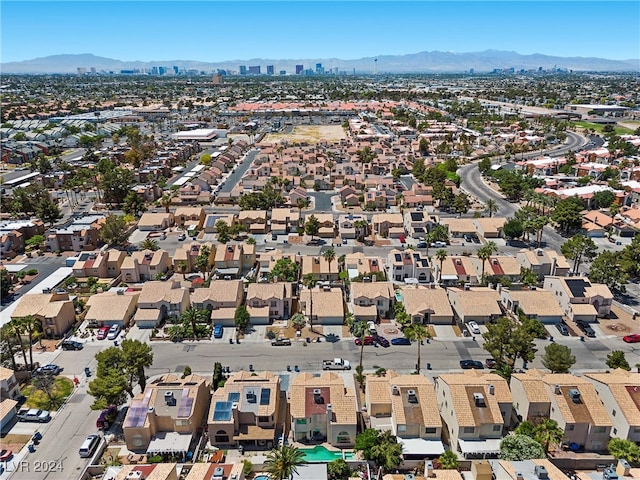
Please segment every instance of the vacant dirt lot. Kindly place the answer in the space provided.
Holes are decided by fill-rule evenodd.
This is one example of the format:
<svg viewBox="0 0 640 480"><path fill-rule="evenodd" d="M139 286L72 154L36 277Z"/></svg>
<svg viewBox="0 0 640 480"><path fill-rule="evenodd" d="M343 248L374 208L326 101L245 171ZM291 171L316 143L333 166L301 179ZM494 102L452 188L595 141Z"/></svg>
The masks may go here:
<svg viewBox="0 0 640 480"><path fill-rule="evenodd" d="M295 126L292 133L285 133L267 134L263 143L281 143L286 141L290 144L298 142L317 143L324 141L331 143L340 141L347 138L343 128L339 125L322 125L312 126Z"/></svg>

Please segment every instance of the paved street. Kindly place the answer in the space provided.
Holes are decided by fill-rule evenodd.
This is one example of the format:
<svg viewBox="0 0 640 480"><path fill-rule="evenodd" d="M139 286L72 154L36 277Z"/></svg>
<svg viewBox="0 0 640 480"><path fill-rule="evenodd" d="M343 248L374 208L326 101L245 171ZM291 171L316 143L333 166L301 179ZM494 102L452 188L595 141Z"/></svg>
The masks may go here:
<svg viewBox="0 0 640 480"><path fill-rule="evenodd" d="M232 190L242 177L245 173L252 165L254 160L259 153L260 150L252 149L243 157L242 162L236 167L235 171L231 172L227 177L224 185L222 185L219 191L221 192L228 193Z"/></svg>

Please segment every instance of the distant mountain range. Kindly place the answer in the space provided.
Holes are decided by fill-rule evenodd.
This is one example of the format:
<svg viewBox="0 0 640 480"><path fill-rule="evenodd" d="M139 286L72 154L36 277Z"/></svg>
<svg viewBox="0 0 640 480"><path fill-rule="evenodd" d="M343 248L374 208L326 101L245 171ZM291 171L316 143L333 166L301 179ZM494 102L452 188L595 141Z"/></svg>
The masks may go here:
<svg viewBox="0 0 640 480"><path fill-rule="evenodd" d="M522 55L512 51L487 50L482 52L459 53L434 51L400 55L385 55L348 60L334 58L298 59L281 60L256 58L244 60L234 60L219 62L205 62L188 60L123 61L87 54L66 54L43 57L25 61L0 63L0 71L4 74L16 74L77 73L77 68L85 68L88 72L93 67L97 72L104 71L118 73L122 70L149 69L162 66L170 68L176 66L182 69L210 72L220 69L238 72L240 65L261 67L261 73L266 74L266 65L274 65L276 75L283 69L289 74L295 72L295 66L302 64L305 69L315 70L316 64L320 63L328 71L336 68L340 71L363 73L404 73L462 73L473 69L476 73L489 72L495 69L536 70L540 68L550 70L555 68L578 71L640 72L640 59L616 60L591 57L559 57L540 54Z"/></svg>

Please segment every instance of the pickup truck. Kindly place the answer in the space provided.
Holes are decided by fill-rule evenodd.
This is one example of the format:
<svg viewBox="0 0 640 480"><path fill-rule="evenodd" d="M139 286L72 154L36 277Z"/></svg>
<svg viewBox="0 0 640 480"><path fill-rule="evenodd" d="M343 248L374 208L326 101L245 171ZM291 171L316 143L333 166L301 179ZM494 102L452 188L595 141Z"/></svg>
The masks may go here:
<svg viewBox="0 0 640 480"><path fill-rule="evenodd" d="M271 343L272 346L290 346L291 344L291 340L287 338L281 338L277 339L274 339Z"/></svg>
<svg viewBox="0 0 640 480"><path fill-rule="evenodd" d="M351 366L349 361L339 358L335 358L332 360L322 360L322 370L350 370Z"/></svg>
<svg viewBox="0 0 640 480"><path fill-rule="evenodd" d="M24 422L33 422L46 423L51 419L50 412L45 410L33 409L21 409L17 415L18 420Z"/></svg>

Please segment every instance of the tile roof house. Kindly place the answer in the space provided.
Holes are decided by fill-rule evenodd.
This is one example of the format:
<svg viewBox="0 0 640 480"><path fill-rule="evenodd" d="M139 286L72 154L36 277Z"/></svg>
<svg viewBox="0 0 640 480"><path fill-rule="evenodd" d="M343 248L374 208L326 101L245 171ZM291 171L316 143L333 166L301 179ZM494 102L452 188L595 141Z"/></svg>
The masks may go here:
<svg viewBox="0 0 640 480"><path fill-rule="evenodd" d="M342 325L344 318L344 304L342 290L338 288L323 287L323 288L316 287L312 289L305 288L300 291L300 297L299 304L303 314L307 316L313 315L313 324L330 325Z"/></svg>
<svg viewBox="0 0 640 480"><path fill-rule="evenodd" d="M405 235L404 222L403 215L400 213L382 213L378 214L374 214L371 218L371 224L373 228L373 233L380 237L398 238Z"/></svg>
<svg viewBox="0 0 640 480"><path fill-rule="evenodd" d="M300 213L297 209L289 208L275 208L271 210L271 231L275 234L285 234L296 231L300 220Z"/></svg>
<svg viewBox="0 0 640 480"><path fill-rule="evenodd" d="M404 227L407 235L413 238L417 238L424 237L434 226L438 225L438 217L431 215L422 211L408 211L404 213Z"/></svg>
<svg viewBox="0 0 640 480"><path fill-rule="evenodd" d="M547 275L563 277L568 275L571 267L564 256L552 250L546 250L540 249L532 250L526 249L516 253L516 258L519 264L523 268L530 269L538 275L538 279L541 280Z"/></svg>
<svg viewBox="0 0 640 480"><path fill-rule="evenodd" d="M11 319L16 319L31 316L38 318L41 322L43 334L48 338L59 338L71 328L75 322L75 311L73 303L67 292L52 292L54 293L25 294L18 301L15 308L11 314Z"/></svg>
<svg viewBox="0 0 640 480"><path fill-rule="evenodd" d="M159 322L169 317L178 317L189 308L189 290L180 286L178 282L170 280L168 281L149 281L144 283L140 292L138 299L138 309L134 316L135 323L140 328L153 328L157 326Z"/></svg>
<svg viewBox="0 0 640 480"><path fill-rule="evenodd" d="M125 258L121 265L122 281L126 283L137 283L155 279L158 274L166 273L171 267L171 260L167 251L161 249L156 251L146 250L135 252Z"/></svg>
<svg viewBox="0 0 640 480"><path fill-rule="evenodd" d="M506 278L512 282L518 282L521 277L521 268L515 257L504 255L493 255L484 262L484 270L485 278L492 277L496 279ZM471 257L471 260L476 270L479 282L482 278L482 267L483 261L476 257Z"/></svg>
<svg viewBox="0 0 640 480"><path fill-rule="evenodd" d="M569 278L553 276L547 276L544 280L544 289L552 292L564 313L571 319L575 321L580 319L590 322L596 321L597 317L604 317L610 313L613 299L613 295L607 286L603 284L592 284L587 277L575 277Z"/></svg>
<svg viewBox="0 0 640 480"><path fill-rule="evenodd" d="M521 461L511 461L501 460L493 463L495 469L494 478L502 480L540 480L540 475L549 480L565 480L568 476L548 459L532 459Z"/></svg>
<svg viewBox="0 0 640 480"><path fill-rule="evenodd" d="M243 226L246 232L255 233L266 233L268 229L267 218L267 210L245 210L238 213L237 221Z"/></svg>
<svg viewBox="0 0 640 480"><path fill-rule="evenodd" d="M511 375L510 387L517 413L524 419L533 420L540 418L549 418L556 421L559 427L565 431L563 440L569 443L575 443L590 451L601 451L606 449L612 426L611 420L597 393L594 385L585 378L569 374L546 373L532 368L525 373Z"/></svg>
<svg viewBox="0 0 640 480"><path fill-rule="evenodd" d="M236 308L241 305L244 296L243 283L241 280L215 280L210 282L209 288L197 288L191 295L191 302L194 308L211 311L211 319L212 323L230 327L234 326L234 317Z"/></svg>
<svg viewBox="0 0 640 480"><path fill-rule="evenodd" d="M500 294L495 290L485 287L473 287L457 288L453 287L448 289L448 297L454 313L455 317L464 323L471 321L483 324L495 319L502 315L502 311L500 307Z"/></svg>
<svg viewBox="0 0 640 480"><path fill-rule="evenodd" d="M539 288L522 290L503 288L498 288L504 309L517 317L520 310L527 318L533 318L538 320L544 324L553 324L562 321L564 313L559 306L551 292Z"/></svg>
<svg viewBox="0 0 640 480"><path fill-rule="evenodd" d="M306 255L301 257L302 262L301 269L301 279L306 275L311 274L315 276L318 281L339 281L339 267L337 258L330 262L328 262L322 255L314 256Z"/></svg>
<svg viewBox="0 0 640 480"><path fill-rule="evenodd" d="M229 214L227 215L223 214L207 214L203 226L205 233L217 233L217 229L216 224L218 221L222 221L228 225L226 226L232 226L235 222L235 214Z"/></svg>
<svg viewBox="0 0 640 480"><path fill-rule="evenodd" d="M486 456L496 456L499 452L499 445L505 431L505 427L509 427L513 406L513 399L507 382L497 374L483 373L478 370L465 370L464 373L447 374L441 375L435 379L436 394L440 412L447 429L451 447L460 451L464 457L481 455Z"/></svg>
<svg viewBox="0 0 640 480"><path fill-rule="evenodd" d="M90 277L103 278L117 278L121 273L121 267L124 261L127 256L125 252L120 250L110 249L91 252L81 252L78 256L72 268L73 274L77 279L82 279Z"/></svg>
<svg viewBox="0 0 640 480"><path fill-rule="evenodd" d="M362 238L368 235L368 220L364 215L351 213L344 215L340 215L338 219L338 228L339 234L342 239L351 239Z"/></svg>
<svg viewBox="0 0 640 480"><path fill-rule="evenodd" d="M383 431L390 430L398 437L398 442L403 444L403 458L407 460L438 456L444 452L444 447L441 440L442 430L442 424L433 383L426 377L418 375L400 375L389 369L383 377L368 375L366 379L365 401L372 428Z"/></svg>
<svg viewBox="0 0 640 480"><path fill-rule="evenodd" d="M189 375L184 378L169 374L161 377L148 384L143 392L138 394L132 399L123 424L124 437L128 449L134 452L143 452L150 454L170 452L186 454L197 431L201 427L208 408L210 399L209 386L204 378L194 375Z"/></svg>
<svg viewBox="0 0 640 480"><path fill-rule="evenodd" d="M397 298L401 298L406 311L411 316L412 322L426 324L451 325L454 321L454 315L445 289L437 287L433 284L427 287L415 285L402 287L396 293Z"/></svg>
<svg viewBox="0 0 640 480"><path fill-rule="evenodd" d="M222 387L217 389L213 395L207 419L210 442L213 446L221 447L231 445L239 445L257 447L268 449L272 448L275 442L276 427L287 420L282 417L280 381L279 376L267 371L257 373L241 371L230 376Z"/></svg>
<svg viewBox="0 0 640 480"><path fill-rule="evenodd" d="M481 217L483 218L474 219L474 222L477 232L481 235L486 239L491 238L503 238L503 227L506 222L506 218L500 217Z"/></svg>
<svg viewBox="0 0 640 480"><path fill-rule="evenodd" d="M246 303L247 309L251 317L251 323L254 325L269 325L273 319L284 320L290 318L293 300L293 284L289 282L277 282L275 283L250 283L247 288Z"/></svg>
<svg viewBox="0 0 640 480"><path fill-rule="evenodd" d="M457 286L461 284L465 284L476 285L480 283L478 277L476 269L474 264L470 257L464 256L449 256L441 263L438 259L434 260L435 267L440 273L438 275L441 284L448 286Z"/></svg>
<svg viewBox="0 0 640 480"><path fill-rule="evenodd" d="M210 463L195 463L193 464L184 480L209 480L221 478L222 479L244 480L246 478L243 469L244 463L238 462L232 464L226 463ZM218 454L223 454L220 450Z"/></svg>
<svg viewBox="0 0 640 480"><path fill-rule="evenodd" d="M178 480L177 467L177 463L159 463L155 464L144 464L146 465L128 464L122 465L113 480L130 480L134 479L147 480Z"/></svg>
<svg viewBox="0 0 640 480"><path fill-rule="evenodd" d="M358 403L354 389L346 386L342 377L335 372L325 372L319 376L306 372L298 374L291 382L288 398L290 407L291 427L291 432L295 441L325 441L333 446L342 448L353 446L357 432Z"/></svg>
<svg viewBox="0 0 640 480"><path fill-rule="evenodd" d="M86 304L88 308L85 318L89 325L94 326L107 326L118 325L121 327L125 327L129 325L132 319L137 306L138 294L134 294L128 293L123 290L118 290L117 293L111 292L98 293L89 297Z"/></svg>
<svg viewBox="0 0 640 480"><path fill-rule="evenodd" d="M164 230L174 225L174 214L172 213L160 212L162 213L144 212L138 222L137 228L142 231L149 231Z"/></svg>
<svg viewBox="0 0 640 480"><path fill-rule="evenodd" d="M176 225L186 230L193 226L197 229L202 229L206 215L203 207L178 207L174 214L174 220Z"/></svg>
<svg viewBox="0 0 640 480"><path fill-rule="evenodd" d="M385 268L384 261L378 257L370 257L361 252L345 254L344 267L347 271L351 280L361 275L366 276L371 274L380 272L385 273Z"/></svg>
<svg viewBox="0 0 640 480"><path fill-rule="evenodd" d="M374 281L370 282L353 282L351 285L351 297L354 308L353 312L356 321L364 320L369 321L376 321L383 317L390 318L395 297L393 285L389 282L383 282Z"/></svg>
<svg viewBox="0 0 640 480"><path fill-rule="evenodd" d="M13 370L0 366L0 398L5 399L17 399L21 395L20 391L20 387L19 383L16 378Z"/></svg>
<svg viewBox="0 0 640 480"><path fill-rule="evenodd" d="M335 223L334 219L333 214L329 213L313 213L312 215L319 221L320 227L318 232L318 236L324 238L333 238L335 235ZM308 221L311 215L307 215L304 221Z"/></svg>
<svg viewBox="0 0 640 480"><path fill-rule="evenodd" d="M420 283L427 283L432 280L433 274L428 257L423 256L421 252L414 250L401 250L393 249L389 251L387 258L388 277L391 281L398 282L403 282L409 278L416 279Z"/></svg>
<svg viewBox="0 0 640 480"><path fill-rule="evenodd" d="M245 272L253 268L256 261L255 245L244 244L229 244L219 245L215 253L214 265L216 274L223 277L228 276L235 278L240 276Z"/></svg>
<svg viewBox="0 0 640 480"><path fill-rule="evenodd" d="M637 372L632 372L621 369L616 369L606 373L586 373L582 376L593 384L604 407L612 422L611 437L626 439L636 442L640 442L640 379Z"/></svg>
<svg viewBox="0 0 640 480"><path fill-rule="evenodd" d="M197 260L202 251L203 246L207 246L209 250L207 272L211 270L215 260L216 246L210 242L204 243L196 242L186 243L186 242L179 245L179 246L175 251L172 259L174 272L193 272L199 270L197 266Z"/></svg>

